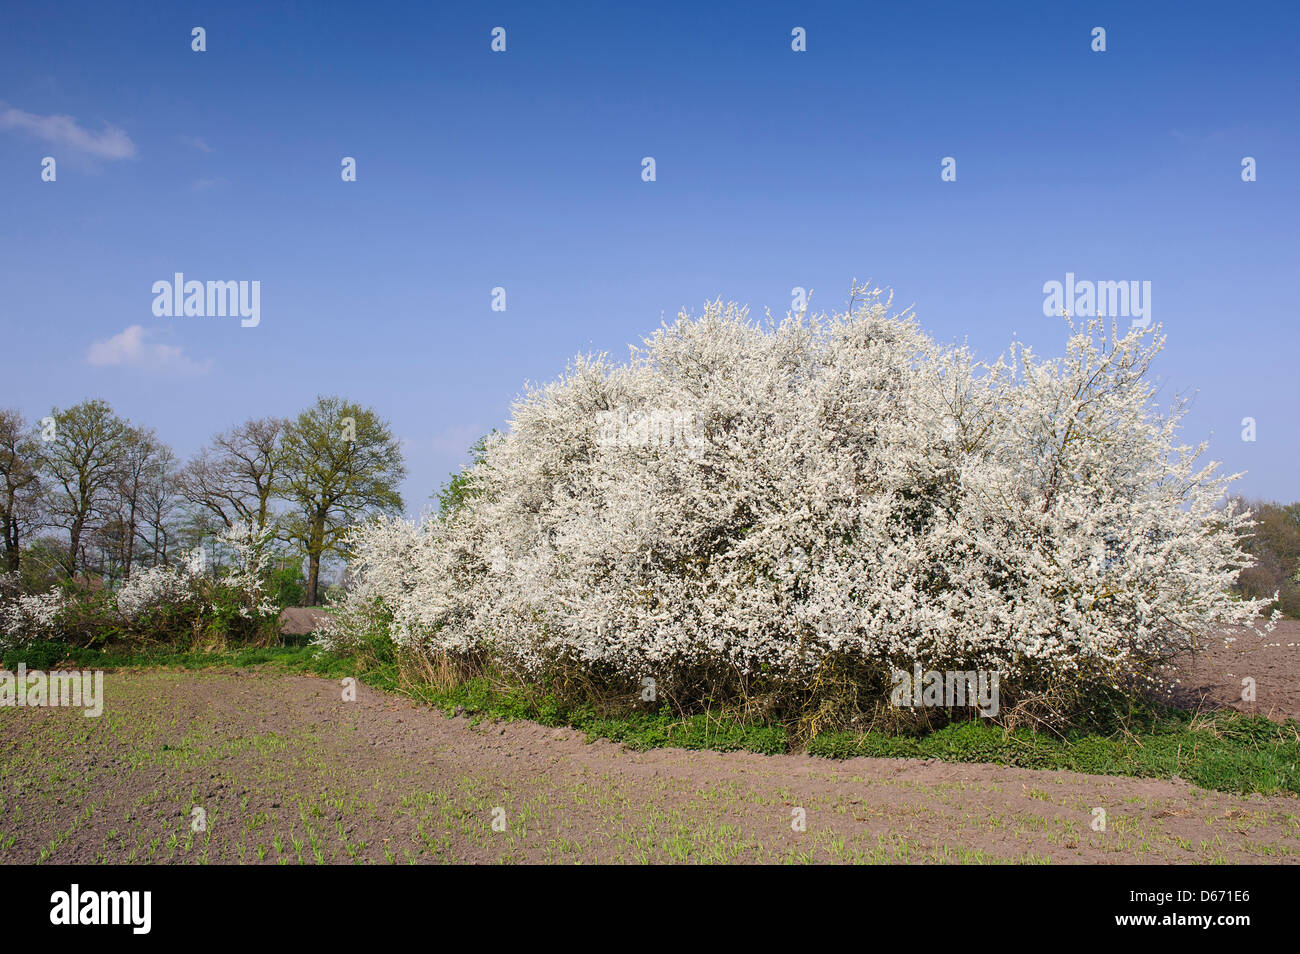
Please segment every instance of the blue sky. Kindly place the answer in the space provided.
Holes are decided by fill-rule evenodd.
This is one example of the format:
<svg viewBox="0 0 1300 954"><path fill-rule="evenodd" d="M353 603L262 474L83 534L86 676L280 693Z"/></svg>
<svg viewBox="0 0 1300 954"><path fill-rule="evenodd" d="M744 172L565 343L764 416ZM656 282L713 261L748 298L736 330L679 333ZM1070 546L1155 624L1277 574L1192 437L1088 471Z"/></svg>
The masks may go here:
<svg viewBox="0 0 1300 954"><path fill-rule="evenodd" d="M1300 415L1296 415L1300 9L1293 3L1151 3L623 4L129 4L6 4L0 12L0 358L0 402L33 416L96 396L189 454L216 432L251 416L295 414L319 393L338 393L376 408L408 443L407 508L417 512L478 434L502 425L524 381L552 379L576 351L607 350L620 357L664 318L718 296L784 315L794 285L814 289L813 307L842 306L852 277L890 286L937 339L964 339L992 358L1016 336L1046 353L1061 351L1065 327L1042 314L1043 282L1065 278L1151 281L1153 315L1170 337L1158 369L1166 393L1197 392L1185 436L1205 438L1250 495L1296 500ZM261 325L243 329L236 318L155 318L151 285L180 271L189 279L261 281ZM1258 182L1241 182L1242 156L1257 158ZM341 157L357 158L358 181L340 181ZM940 181L942 157L957 158L957 182ZM42 157L57 158L57 182L41 182ZM641 181L641 157L656 158L657 182ZM207 29L207 52L190 50L193 26ZM490 310L492 287L506 288L507 312ZM506 53L489 49L494 26L507 29ZM807 29L807 52L791 51L793 27ZM1106 28L1107 52L1090 50L1094 26ZM1257 441L1240 440L1245 416L1257 419Z"/></svg>

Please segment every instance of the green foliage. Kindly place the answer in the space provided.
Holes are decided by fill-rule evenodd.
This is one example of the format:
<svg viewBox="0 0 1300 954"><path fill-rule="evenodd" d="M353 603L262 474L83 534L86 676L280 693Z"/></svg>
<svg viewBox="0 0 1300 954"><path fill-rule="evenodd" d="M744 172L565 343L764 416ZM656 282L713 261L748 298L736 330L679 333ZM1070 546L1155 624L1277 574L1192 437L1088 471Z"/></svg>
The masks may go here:
<svg viewBox="0 0 1300 954"><path fill-rule="evenodd" d="M46 592L64 578L62 567L67 561L66 545L55 537L44 536L33 541L22 549L21 560L19 569L22 591L31 594Z"/></svg>
<svg viewBox="0 0 1300 954"><path fill-rule="evenodd" d="M1300 723L1276 724L1262 717L1226 712L1201 717L1171 711L1146 728L1109 735L1074 731L1063 738L1019 729L1012 731L981 721L955 723L920 737L890 736L879 732L822 734L809 743L808 753L831 758L875 757L933 758L948 762L983 762L1037 769L1066 770L1094 774L1187 779L1205 788L1237 792L1300 793Z"/></svg>
<svg viewBox="0 0 1300 954"><path fill-rule="evenodd" d="M306 597L306 582L298 565L272 570L268 575L266 583L266 592L271 601L281 609L303 605Z"/></svg>
<svg viewBox="0 0 1300 954"><path fill-rule="evenodd" d="M494 428L490 433L479 438L469 449L470 461L464 468L450 477L440 490L431 495L438 505L440 519L446 520L453 516L477 492L470 477L474 468L483 462L486 452L486 446L489 438L498 433Z"/></svg>
<svg viewBox="0 0 1300 954"><path fill-rule="evenodd" d="M68 576L75 576L83 537L87 531L90 519L103 505L120 478L119 461L126 452L131 433L130 425L114 413L110 405L102 400L88 400L63 410L56 408L51 413L55 426L53 439L42 443L40 464L49 493L44 505L53 523L69 530L69 544L65 552L64 567Z"/></svg>
<svg viewBox="0 0 1300 954"><path fill-rule="evenodd" d="M48 640L35 640L18 648L8 650L0 658L0 666L7 670L15 670L19 664L25 664L29 670L35 669L48 670L55 667L69 655L69 648L65 644Z"/></svg>
<svg viewBox="0 0 1300 954"><path fill-rule="evenodd" d="M119 648L73 647L53 642L34 642L21 648L6 652L0 660L5 668L12 670L21 662L31 669L71 668L116 670L121 669L174 668L193 670L227 666L239 668L271 664L297 671L321 672L315 648L300 646L286 647L272 646L203 651L193 650L178 651L173 648L161 648L128 650Z"/></svg>
<svg viewBox="0 0 1300 954"><path fill-rule="evenodd" d="M306 602L315 603L322 559L330 555L342 555L345 536L352 523L368 514L401 512L404 503L397 488L406 473L401 447L390 426L373 410L335 396L322 396L287 426L282 437L280 493L294 508L283 523L283 534L307 555L309 563Z"/></svg>
<svg viewBox="0 0 1300 954"><path fill-rule="evenodd" d="M694 750L733 751L743 750L764 754L782 754L790 750L786 728L776 725L745 724L732 719L716 718L702 712L682 719L666 709L652 715L636 713L618 717L584 719L575 725L591 738L599 737L625 743L631 748L642 750L666 746Z"/></svg>
<svg viewBox="0 0 1300 954"><path fill-rule="evenodd" d="M239 589L219 580L205 588L203 611L195 632L196 640L223 644L231 642L244 643L264 641L274 633L274 618L262 619L247 615L246 595ZM158 628L159 641L165 642L177 632L177 627L169 620Z"/></svg>
<svg viewBox="0 0 1300 954"><path fill-rule="evenodd" d="M123 637L122 621L115 608L112 593L102 587L77 581L65 580L61 585L65 598L65 603L57 621L58 640L73 646L99 646Z"/></svg>
<svg viewBox="0 0 1300 954"><path fill-rule="evenodd" d="M56 622L54 637L31 643L33 653L42 658L59 646L64 654L84 649L113 647L120 652L151 652L163 647L172 652L192 650L198 648L245 644L267 645L278 640L276 616L257 616L249 613L249 595L223 577L203 579L199 591L180 602L160 602L143 609L130 619L118 611L115 592L96 583L65 579L60 585L65 598ZM17 659L30 647L19 647Z"/></svg>

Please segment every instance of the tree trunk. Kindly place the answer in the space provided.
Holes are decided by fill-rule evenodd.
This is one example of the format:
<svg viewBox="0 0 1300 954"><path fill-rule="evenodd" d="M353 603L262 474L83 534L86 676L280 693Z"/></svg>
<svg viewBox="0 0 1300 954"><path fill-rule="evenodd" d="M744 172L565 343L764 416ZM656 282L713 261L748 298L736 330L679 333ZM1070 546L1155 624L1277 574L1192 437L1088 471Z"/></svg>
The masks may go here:
<svg viewBox="0 0 1300 954"><path fill-rule="evenodd" d="M307 593L307 602L309 606L317 606L318 583L323 545L324 527L324 517L314 517L312 522L309 547L309 573Z"/></svg>
<svg viewBox="0 0 1300 954"><path fill-rule="evenodd" d="M136 500L134 494L130 502L127 528L127 540L124 555L124 579L129 581L134 557L134 540L136 529Z"/></svg>
<svg viewBox="0 0 1300 954"><path fill-rule="evenodd" d="M5 564L7 572L17 572L20 567L21 549L19 532L17 519L6 515L5 522Z"/></svg>
<svg viewBox="0 0 1300 954"><path fill-rule="evenodd" d="M309 555L309 574L307 592L307 604L314 607L317 603L317 591L320 563L320 558L318 553L314 552Z"/></svg>
<svg viewBox="0 0 1300 954"><path fill-rule="evenodd" d="M17 505L16 495L11 489L7 494L3 512L5 550L4 555L4 564L7 571L12 572L17 570L18 542L18 526L15 514Z"/></svg>
<svg viewBox="0 0 1300 954"><path fill-rule="evenodd" d="M79 516L73 523L70 529L70 543L66 568L70 579L74 578L82 531L84 523Z"/></svg>

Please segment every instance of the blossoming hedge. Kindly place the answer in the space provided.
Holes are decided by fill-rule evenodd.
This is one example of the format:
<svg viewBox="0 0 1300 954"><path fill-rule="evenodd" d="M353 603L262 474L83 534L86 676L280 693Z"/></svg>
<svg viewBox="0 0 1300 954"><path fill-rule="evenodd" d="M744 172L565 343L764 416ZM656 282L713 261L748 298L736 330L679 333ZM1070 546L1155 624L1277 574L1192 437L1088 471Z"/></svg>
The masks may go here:
<svg viewBox="0 0 1300 954"><path fill-rule="evenodd" d="M269 639L275 635L274 619L278 609L265 590L267 540L243 525L225 530L215 541L230 558L230 564L217 578L190 564L159 565L139 570L115 590L90 590L70 583L41 594L23 594L17 573L0 574L0 651L16 650L38 641L87 645L116 641L182 645L198 640L211 641Z"/></svg>
<svg viewBox="0 0 1300 954"><path fill-rule="evenodd" d="M1131 682L1220 625L1250 623L1267 602L1233 599L1228 588L1248 559L1239 545L1250 516L1224 504L1228 477L1177 437L1183 404L1160 410L1147 371L1164 341L1156 331L1109 332L1102 321L1073 324L1064 357L1043 360L1019 344L992 364L923 335L910 313L895 315L879 291L854 290L863 297L845 313L754 323L742 308L717 302L656 332L621 365L602 355L578 357L556 382L529 389L514 405L508 433L487 440L482 457L463 477L455 511L417 523L382 518L354 532L351 594L320 639L336 646L377 625L402 647L456 659L488 659L527 678L563 673L601 685L637 685L645 676L686 702L723 684L813 687L831 670L879 689L893 669L998 670L1005 693ZM678 422L682 426L610 427L627 419Z"/></svg>

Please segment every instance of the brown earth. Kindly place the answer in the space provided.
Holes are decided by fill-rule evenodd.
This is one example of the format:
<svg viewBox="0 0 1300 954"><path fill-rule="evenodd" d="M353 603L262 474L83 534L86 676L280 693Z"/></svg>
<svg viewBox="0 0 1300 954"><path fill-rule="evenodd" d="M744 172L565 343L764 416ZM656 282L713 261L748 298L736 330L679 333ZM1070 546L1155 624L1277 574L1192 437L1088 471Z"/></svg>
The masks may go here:
<svg viewBox="0 0 1300 954"><path fill-rule="evenodd" d="M1245 627L1227 629L1219 637L1209 640L1200 652L1179 660L1176 670L1170 670L1171 677L1182 680L1172 694L1174 702L1181 707L1195 709L1231 708L1281 721L1287 718L1300 719L1300 620L1281 620L1261 637ZM1243 700L1243 679L1253 679L1256 698L1252 703ZM1265 626L1262 620L1256 627L1263 632Z"/></svg>
<svg viewBox="0 0 1300 954"><path fill-rule="evenodd" d="M282 634L299 636L311 634L329 615L326 610L315 607L290 607L284 609L279 616L279 629Z"/></svg>
<svg viewBox="0 0 1300 954"><path fill-rule="evenodd" d="M1300 856L1300 800L1284 796L1240 796L1202 790L1183 781L1138 779L915 760L858 759L838 762L801 755L771 756L662 749L643 753L530 723L473 724L361 686L347 702L338 682L265 670L111 672L105 676L106 707L98 719L68 708L0 708L0 862L222 863L525 862L835 862L1294 863ZM1230 703L1239 672L1258 679L1257 711L1295 713L1299 623L1268 640L1207 652L1186 668L1185 691ZM1106 809L1106 831L1092 831L1093 809ZM205 828L196 831L196 807L205 812ZM801 810L807 830L794 830Z"/></svg>

